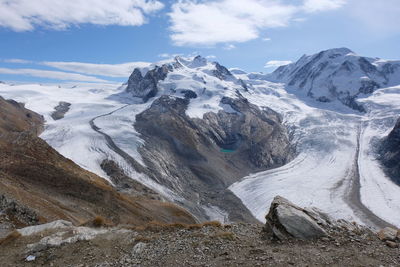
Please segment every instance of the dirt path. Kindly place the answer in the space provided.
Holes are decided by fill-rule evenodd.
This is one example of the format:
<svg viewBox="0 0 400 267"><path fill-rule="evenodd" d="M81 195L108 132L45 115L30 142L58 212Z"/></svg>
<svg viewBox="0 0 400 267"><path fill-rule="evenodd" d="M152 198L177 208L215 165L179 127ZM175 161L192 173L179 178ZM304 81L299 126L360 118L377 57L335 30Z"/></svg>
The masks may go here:
<svg viewBox="0 0 400 267"><path fill-rule="evenodd" d="M353 163L352 168L349 173L350 179L350 187L346 193L345 200L354 212L356 216L362 220L365 224L373 227L379 229L389 226L390 227L394 227L394 226L377 216L362 203L360 189L361 189L360 178L359 163L360 147L360 140L362 133L362 123L359 125L357 135L357 143L356 150Z"/></svg>

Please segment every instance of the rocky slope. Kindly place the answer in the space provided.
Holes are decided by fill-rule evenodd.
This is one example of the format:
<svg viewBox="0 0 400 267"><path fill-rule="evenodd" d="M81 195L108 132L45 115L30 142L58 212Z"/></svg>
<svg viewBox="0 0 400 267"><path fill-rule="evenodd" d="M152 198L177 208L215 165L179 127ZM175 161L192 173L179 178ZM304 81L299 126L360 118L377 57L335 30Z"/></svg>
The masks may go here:
<svg viewBox="0 0 400 267"><path fill-rule="evenodd" d="M337 221L313 208L301 208L278 196L274 202L267 217L269 225L243 223L224 225L215 222L211 222L200 225L170 224L149 224L143 227L134 227L126 225L108 228L75 227L65 220L38 226L19 229L17 233L5 240L1 240L0 258L3 266L31 266L35 265L56 266L220 266L391 266L397 266L400 261L398 243L400 236L396 229L385 229L376 234L362 226L342 220ZM284 238L278 239L284 230L287 234ZM394 240L388 243L387 238ZM280 234L276 235L278 228Z"/></svg>
<svg viewBox="0 0 400 267"><path fill-rule="evenodd" d="M381 161L385 168L386 173L392 178L394 182L400 185L400 119L398 119L393 129L387 137L382 141L379 151L380 155L379 157Z"/></svg>
<svg viewBox="0 0 400 267"><path fill-rule="evenodd" d="M376 58L363 57L346 48L339 48L327 50L310 56L304 55L295 63L280 67L271 74L266 76L266 79L276 82L282 82L286 83L287 87L300 94L305 95L321 102L329 102L337 100L349 107L360 111L365 111L363 107L356 101L357 97L365 96L370 94L379 88L392 86L400 83L400 61L388 61Z"/></svg>
<svg viewBox="0 0 400 267"><path fill-rule="evenodd" d="M59 219L66 219L76 224L82 223L96 216L102 216L111 222L141 224L154 220L168 222L194 222L193 217L184 210L172 204L154 200L145 195L119 193L111 184L94 174L84 170L71 161L62 156L36 135L41 131L43 120L41 116L24 108L22 104L0 98L0 203L2 232L6 232L11 228Z"/></svg>

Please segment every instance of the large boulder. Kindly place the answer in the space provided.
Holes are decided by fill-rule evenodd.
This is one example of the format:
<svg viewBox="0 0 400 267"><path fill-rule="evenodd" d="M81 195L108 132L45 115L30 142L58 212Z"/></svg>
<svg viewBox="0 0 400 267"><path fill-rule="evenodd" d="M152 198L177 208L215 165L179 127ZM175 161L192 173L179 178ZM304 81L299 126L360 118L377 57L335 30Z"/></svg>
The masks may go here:
<svg viewBox="0 0 400 267"><path fill-rule="evenodd" d="M264 229L265 233L271 237L276 239L283 240L292 238L306 240L315 239L327 236L333 236L337 234L343 234L351 236L358 235L361 233L371 233L371 231L368 227L360 225L354 222L349 222L342 219L336 220L331 217L317 208L313 207L305 208L301 208L292 203L288 200L280 196L276 196L271 204L269 212L266 217L266 223Z"/></svg>
<svg viewBox="0 0 400 267"><path fill-rule="evenodd" d="M397 234L398 230L390 227L386 227L382 229L377 233L379 239L383 241L395 241L396 239Z"/></svg>
<svg viewBox="0 0 400 267"><path fill-rule="evenodd" d="M327 233L318 223L318 219L311 216L303 209L295 205L283 197L278 196L273 199L269 212L266 217L266 223L265 228L266 232L271 233L276 238L283 240L294 237L295 238L307 240L310 239L319 238L327 235ZM317 211L313 211L318 218L326 217L326 215L319 215Z"/></svg>

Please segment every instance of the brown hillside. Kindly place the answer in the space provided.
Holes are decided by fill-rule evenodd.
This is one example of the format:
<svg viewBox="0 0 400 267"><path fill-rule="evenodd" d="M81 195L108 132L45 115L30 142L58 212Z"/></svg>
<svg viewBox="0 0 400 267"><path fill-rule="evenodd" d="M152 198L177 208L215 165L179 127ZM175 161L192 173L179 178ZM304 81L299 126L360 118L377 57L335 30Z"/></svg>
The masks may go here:
<svg viewBox="0 0 400 267"><path fill-rule="evenodd" d="M84 170L74 163L61 155L36 135L41 129L43 120L41 116L26 109L20 104L0 98L0 210L6 210L7 218L16 226L32 224L59 219L65 219L78 224L82 223L97 216L101 216L115 223L128 223L138 225L152 221L192 223L196 221L189 213L173 204L150 199L144 196L135 196L122 194L116 191L108 182L94 174Z"/></svg>

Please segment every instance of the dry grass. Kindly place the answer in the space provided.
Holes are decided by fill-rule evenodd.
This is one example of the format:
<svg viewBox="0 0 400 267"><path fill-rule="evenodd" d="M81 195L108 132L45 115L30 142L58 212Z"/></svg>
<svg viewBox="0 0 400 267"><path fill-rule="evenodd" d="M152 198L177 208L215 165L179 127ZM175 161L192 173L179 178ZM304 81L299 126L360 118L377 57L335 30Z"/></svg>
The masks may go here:
<svg viewBox="0 0 400 267"><path fill-rule="evenodd" d="M203 223L203 227L208 227L206 226L214 227L218 228L222 226L222 224L218 221L211 221Z"/></svg>
<svg viewBox="0 0 400 267"><path fill-rule="evenodd" d="M13 242L14 241L20 237L21 237L21 234L17 231L16 230L12 232L5 237L6 238L0 239L0 246L6 245Z"/></svg>
<svg viewBox="0 0 400 267"><path fill-rule="evenodd" d="M105 225L105 220L104 218L100 216L96 216L93 220L92 223L94 227L101 227Z"/></svg>
<svg viewBox="0 0 400 267"><path fill-rule="evenodd" d="M235 237L234 233L230 232L220 232L216 233L213 237L215 238L219 238L227 240L231 240L231 241L235 240L236 237Z"/></svg>

